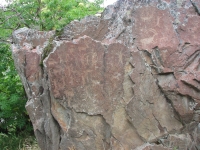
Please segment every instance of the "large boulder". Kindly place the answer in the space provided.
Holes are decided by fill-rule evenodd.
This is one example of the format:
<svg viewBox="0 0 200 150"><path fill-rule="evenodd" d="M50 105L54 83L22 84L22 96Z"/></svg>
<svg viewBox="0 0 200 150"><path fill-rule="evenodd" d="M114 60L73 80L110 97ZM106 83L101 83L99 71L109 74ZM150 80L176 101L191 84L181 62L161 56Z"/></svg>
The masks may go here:
<svg viewBox="0 0 200 150"><path fill-rule="evenodd" d="M65 27L62 33L58 36L54 31L44 32L26 28L20 29L14 32L12 49L14 61L28 96L26 107L34 128L35 135L42 150L135 150L200 150L200 144L200 27L200 2L196 0L120 0L113 5L107 7L100 17L87 17L79 21L74 21Z"/></svg>

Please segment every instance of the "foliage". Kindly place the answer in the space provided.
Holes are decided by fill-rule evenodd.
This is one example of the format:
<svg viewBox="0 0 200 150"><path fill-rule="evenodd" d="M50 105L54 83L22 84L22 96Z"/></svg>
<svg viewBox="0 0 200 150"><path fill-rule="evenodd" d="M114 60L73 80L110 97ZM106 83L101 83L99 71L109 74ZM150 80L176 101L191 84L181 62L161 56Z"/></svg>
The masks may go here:
<svg viewBox="0 0 200 150"><path fill-rule="evenodd" d="M32 28L40 30L56 30L60 31L63 27L71 21L75 19L80 19L87 15L94 14L102 9L99 5L103 3L103 0L95 0L95 2L91 3L86 0L13 0L8 6L4 7L0 7L0 64L0 111L0 141L3 135L10 134L15 134L19 131L31 131L30 122L27 113L24 107L27 99L22 84L18 75L17 75L11 55L10 45L11 41L11 35L13 31L19 28L24 27Z"/></svg>
<svg viewBox="0 0 200 150"><path fill-rule="evenodd" d="M39 150L39 148L37 144L36 139L30 134L25 133L27 132L21 132L21 133L17 135L13 134L6 134L0 133L0 144L1 150Z"/></svg>
<svg viewBox="0 0 200 150"><path fill-rule="evenodd" d="M95 14L97 12L102 10L101 6L99 5L103 3L103 0L96 0L92 3L87 0L32 0L13 0L13 2L5 8L4 9L0 9L0 28L3 32L0 33L0 39L3 40L2 37L6 37L12 33L12 31L22 27L35 28L33 29L44 30L59 30L67 24L73 20L78 19L80 19L87 15Z"/></svg>
<svg viewBox="0 0 200 150"><path fill-rule="evenodd" d="M48 30L51 29L60 29L65 25L75 19L80 19L87 15L94 14L100 9L96 3L89 3L85 0L58 0L45 0L43 1L47 4L46 5L42 5L41 14L40 18L41 22L42 29Z"/></svg>
<svg viewBox="0 0 200 150"><path fill-rule="evenodd" d="M0 64L1 62L0 71L0 80L1 78L0 87L0 131L9 132L15 132L18 130L26 129L30 128L30 123L28 119L28 115L27 114L24 105L25 107L26 100L25 93L22 84L18 75L17 75L11 55L11 51L9 49L9 45L1 42L0 47Z"/></svg>

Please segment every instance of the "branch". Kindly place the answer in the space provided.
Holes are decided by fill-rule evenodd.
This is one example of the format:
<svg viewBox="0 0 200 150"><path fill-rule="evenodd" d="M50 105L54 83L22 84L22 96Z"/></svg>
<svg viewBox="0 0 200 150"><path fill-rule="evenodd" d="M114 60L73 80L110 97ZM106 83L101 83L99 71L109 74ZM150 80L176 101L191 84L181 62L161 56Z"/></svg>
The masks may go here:
<svg viewBox="0 0 200 150"><path fill-rule="evenodd" d="M15 14L13 15L12 15L8 17L4 20L3 20L5 18L0 18L0 20L2 20L4 21L0 22L0 25L4 23L10 19L10 18L17 17L22 14Z"/></svg>
<svg viewBox="0 0 200 150"><path fill-rule="evenodd" d="M19 16L20 19L24 24L25 25L29 28L31 27L26 23L20 13ZM17 13L19 13L14 9L12 8L13 11Z"/></svg>
<svg viewBox="0 0 200 150"><path fill-rule="evenodd" d="M0 38L0 43L6 43L10 44L11 42L12 41L6 40L1 40Z"/></svg>
<svg viewBox="0 0 200 150"><path fill-rule="evenodd" d="M5 27L0 26L0 29L3 30L16 30L20 27L20 23L19 23L15 26L17 27L10 27L10 26L5 28ZM0 23L0 25L1 25L1 24Z"/></svg>

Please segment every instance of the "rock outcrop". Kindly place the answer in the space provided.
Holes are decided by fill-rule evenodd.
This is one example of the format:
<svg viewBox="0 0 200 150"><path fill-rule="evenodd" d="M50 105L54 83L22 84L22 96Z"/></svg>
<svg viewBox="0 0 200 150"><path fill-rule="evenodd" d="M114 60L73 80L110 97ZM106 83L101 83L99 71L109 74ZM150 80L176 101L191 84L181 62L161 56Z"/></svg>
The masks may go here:
<svg viewBox="0 0 200 150"><path fill-rule="evenodd" d="M100 17L87 17L79 21L74 21L65 27L63 33L58 36L54 31L42 32L26 28L19 29L13 33L13 40L12 51L16 66L28 96L26 107L33 125L36 137L42 150L165 150L200 150L200 31L200 0L120 0L113 5L108 6Z"/></svg>

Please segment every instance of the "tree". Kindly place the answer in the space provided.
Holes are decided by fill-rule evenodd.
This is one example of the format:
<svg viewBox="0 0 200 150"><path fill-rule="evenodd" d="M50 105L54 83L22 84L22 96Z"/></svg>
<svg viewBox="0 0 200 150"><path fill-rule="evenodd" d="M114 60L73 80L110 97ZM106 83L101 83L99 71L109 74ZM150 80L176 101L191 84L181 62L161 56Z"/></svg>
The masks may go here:
<svg viewBox="0 0 200 150"><path fill-rule="evenodd" d="M0 10L0 28L11 32L16 29L25 26L29 28L35 28L41 30L45 30L60 29L66 25L68 23L75 19L80 19L88 15L94 14L98 11L102 10L101 6L99 5L103 3L103 0L96 0L92 3L88 2L88 0L32 0L14 0L12 3L5 8ZM2 33L0 36L2 37Z"/></svg>
<svg viewBox="0 0 200 150"><path fill-rule="evenodd" d="M26 125L30 123L25 110L26 96L22 85L19 76L17 75L11 55L10 42L11 33L15 30L22 27L34 28L40 30L60 30L67 24L71 21L75 19L80 19L87 15L95 14L97 12L103 10L100 6L103 2L103 0L96 0L95 2L91 3L86 0L13 0L8 6L0 8L0 63L1 61L0 71L0 131L8 132L10 128L15 130L13 131L17 131L17 129L27 129Z"/></svg>
<svg viewBox="0 0 200 150"><path fill-rule="evenodd" d="M1 78L0 87L0 131L3 132L15 132L20 129L21 130L27 129L30 130L30 123L28 120L28 116L25 109L26 97L22 84L18 75L15 69L13 60L12 59L9 45L1 42L0 47L0 64L1 62L0 71L0 80Z"/></svg>

